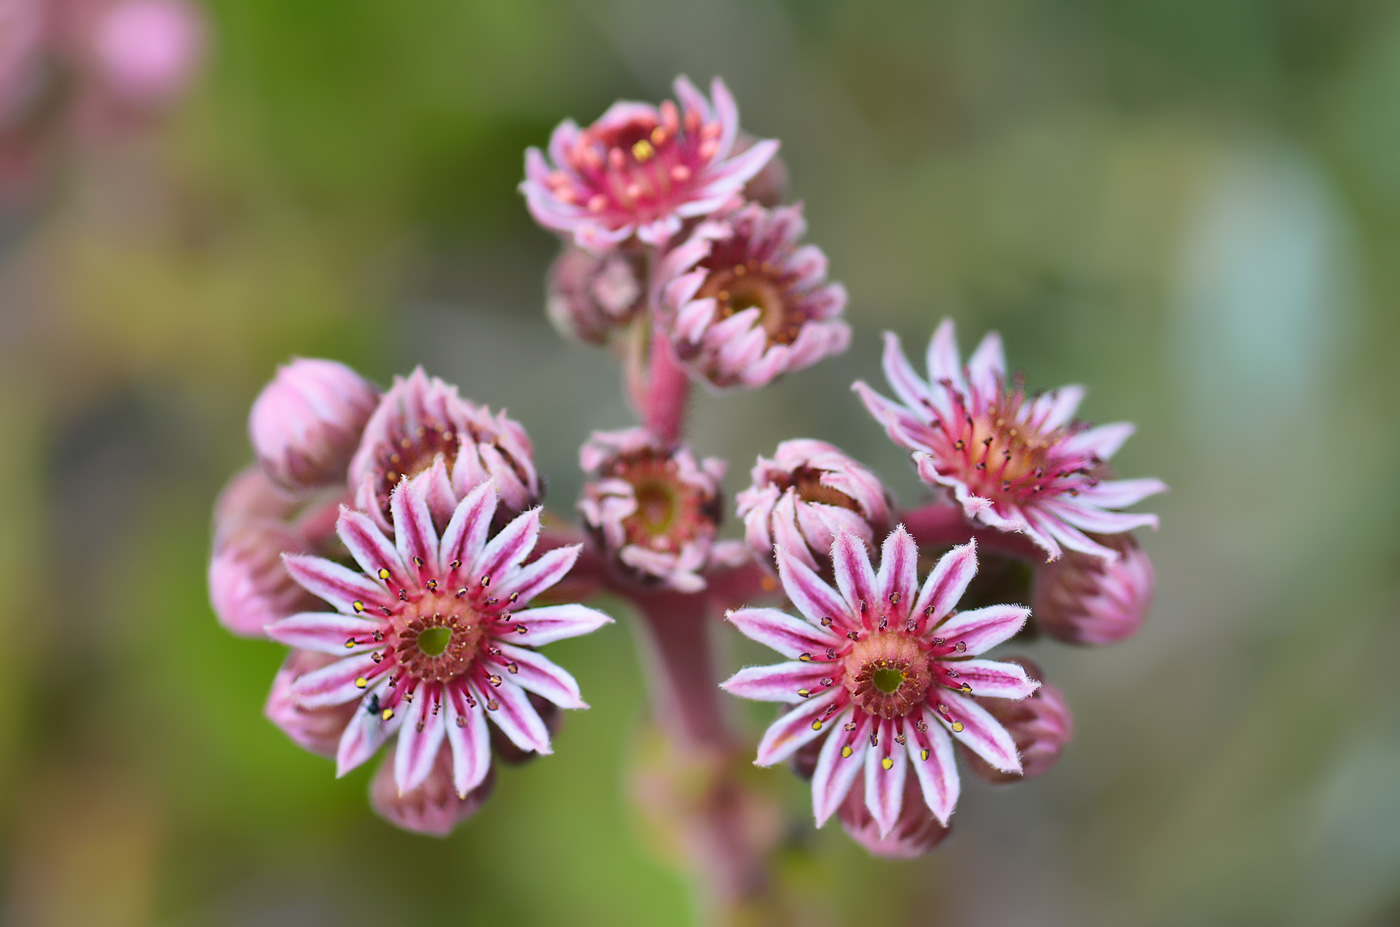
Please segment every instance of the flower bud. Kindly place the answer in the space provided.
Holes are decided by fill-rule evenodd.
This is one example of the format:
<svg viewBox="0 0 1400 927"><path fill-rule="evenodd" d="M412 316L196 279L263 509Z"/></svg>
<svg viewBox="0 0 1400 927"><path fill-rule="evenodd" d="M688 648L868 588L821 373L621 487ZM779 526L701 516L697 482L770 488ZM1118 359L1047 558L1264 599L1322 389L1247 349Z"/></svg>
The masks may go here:
<svg viewBox="0 0 1400 927"><path fill-rule="evenodd" d="M1155 574L1150 560L1131 534L1096 536L1095 540L1120 554L1116 561L1070 551L1060 560L1041 567L1035 577L1033 595L1033 615L1038 626L1053 637L1071 643L1094 645L1108 644L1130 637L1139 630L1150 607L1155 584Z"/></svg>
<svg viewBox="0 0 1400 927"><path fill-rule="evenodd" d="M913 858L924 854L943 841L949 833L949 828L942 825L927 807L916 776L909 774L905 780L903 801L900 814L894 827L885 835L881 837L880 828L866 805L864 777L862 772L838 809L837 815L848 835L873 855L886 858Z"/></svg>
<svg viewBox="0 0 1400 927"><path fill-rule="evenodd" d="M274 485L260 466L250 466L231 478L216 500L213 520L216 547L222 537L248 521L270 520L289 523L300 507L301 499Z"/></svg>
<svg viewBox="0 0 1400 927"><path fill-rule="evenodd" d="M370 787L370 802L375 812L388 822L408 831L431 836L447 837L457 825L473 815L489 797L495 786L494 767L479 785L464 796L459 796L453 786L451 751L445 744L440 750L431 771L421 784L401 794L396 785L393 760L385 761L376 772Z"/></svg>
<svg viewBox="0 0 1400 927"><path fill-rule="evenodd" d="M831 545L843 530L855 534L871 548L875 537L882 537L890 530L890 506L883 486L872 472L826 442L799 438L781 443L772 459L759 458L752 472L752 485L737 496L738 514L744 520L747 545L760 562L772 570L774 545L779 543L820 574L829 570Z"/></svg>
<svg viewBox="0 0 1400 927"><path fill-rule="evenodd" d="M197 7L183 0L118 0L101 8L93 27L91 51L95 65L106 88L124 101L137 105L157 105L169 102L183 93L201 62L204 49L204 24Z"/></svg>
<svg viewBox="0 0 1400 927"><path fill-rule="evenodd" d="M615 248L599 255L572 244L566 246L551 266L547 283L546 308L548 316L562 334L596 345L605 345L612 334L629 324L645 306L645 268L641 256L622 248Z"/></svg>
<svg viewBox="0 0 1400 927"><path fill-rule="evenodd" d="M344 730L358 709L358 703L354 703L311 709L301 708L292 695L292 684L298 677L334 663L338 657L305 650L293 649L276 675L264 709L265 716L281 729L292 741L308 751L327 758L334 758Z"/></svg>
<svg viewBox="0 0 1400 927"><path fill-rule="evenodd" d="M239 636L262 637L266 625L303 610L319 610L319 601L293 581L282 562L282 553L303 551L308 547L301 535L283 523L268 519L247 519L226 524L215 544L207 573L211 604L221 624Z"/></svg>
<svg viewBox="0 0 1400 927"><path fill-rule="evenodd" d="M279 369L277 376L259 395L250 412L249 427L253 448L269 477L278 485L294 491L339 483L345 479L346 469L378 400L377 389L342 363L318 359L296 359Z"/></svg>
<svg viewBox="0 0 1400 927"><path fill-rule="evenodd" d="M706 585L700 574L709 565L741 563L745 553L739 543L715 541L721 510L719 484L725 472L725 462L711 457L697 462L687 447L669 450L643 428L614 432L596 432L580 451L581 467L593 478L585 484L579 508L597 545L626 572L647 583L663 585L681 592L696 592Z"/></svg>
<svg viewBox="0 0 1400 927"><path fill-rule="evenodd" d="M1006 783L1042 775L1056 764L1065 745L1073 738L1073 720L1062 690L1043 682L1029 697L1018 700L998 698L980 698L975 700L994 717L1011 734L1021 758L1022 771L1020 775L999 771L968 749L963 748L961 752L973 771L985 780L994 783ZM1036 664L1025 658L1011 658L1007 662L1021 665L1032 679L1043 680L1043 673Z"/></svg>

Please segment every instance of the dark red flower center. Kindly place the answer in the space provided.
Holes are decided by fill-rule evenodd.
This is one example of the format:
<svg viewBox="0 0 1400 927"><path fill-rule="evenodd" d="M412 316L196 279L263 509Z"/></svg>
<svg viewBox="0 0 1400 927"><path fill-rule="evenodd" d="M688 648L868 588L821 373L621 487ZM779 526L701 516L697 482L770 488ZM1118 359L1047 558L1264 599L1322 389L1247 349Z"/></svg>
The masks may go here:
<svg viewBox="0 0 1400 927"><path fill-rule="evenodd" d="M394 626L386 653L393 651L402 670L412 678L430 682L444 682L461 675L469 669L477 654L483 634L483 619L465 600L431 592L417 601L405 604L391 620Z"/></svg>
<svg viewBox="0 0 1400 927"><path fill-rule="evenodd" d="M727 252L743 251L735 248L726 248L720 242L713 255L700 263L709 273L696 296L716 299L718 321L751 308L759 309L759 323L767 334L769 344L792 344L809 318L801 308L800 298L792 290L793 279L770 262Z"/></svg>
<svg viewBox="0 0 1400 927"><path fill-rule="evenodd" d="M856 642L844 656L845 683L856 706L870 715L888 719L904 717L924 701L932 680L929 656L914 638L894 631L879 631Z"/></svg>

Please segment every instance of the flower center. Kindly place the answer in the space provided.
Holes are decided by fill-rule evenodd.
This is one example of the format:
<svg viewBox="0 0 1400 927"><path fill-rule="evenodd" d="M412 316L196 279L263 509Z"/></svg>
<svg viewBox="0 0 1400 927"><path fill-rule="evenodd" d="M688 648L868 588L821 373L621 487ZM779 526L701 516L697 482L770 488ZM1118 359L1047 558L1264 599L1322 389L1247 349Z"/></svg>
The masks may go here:
<svg viewBox="0 0 1400 927"><path fill-rule="evenodd" d="M393 645L398 663L407 674L422 681L443 682L459 676L469 668L477 653L483 636L482 617L467 603L454 597L431 594L405 606L394 622L397 628Z"/></svg>
<svg viewBox="0 0 1400 927"><path fill-rule="evenodd" d="M822 471L810 467L804 466L795 469L786 488L793 488L803 501L840 507L859 512L858 504L848 495L823 484L821 480Z"/></svg>
<svg viewBox="0 0 1400 927"><path fill-rule="evenodd" d="M750 259L731 262L713 259L701 262L710 272L697 294L703 298L715 298L717 305L717 321L751 308L760 310L759 322L766 332L770 344L790 344L795 341L806 319L801 313L792 311L794 300L790 298L786 281L771 262Z"/></svg>
<svg viewBox="0 0 1400 927"><path fill-rule="evenodd" d="M631 484L636 502L636 510L622 521L628 542L656 551L677 552L707 529L711 531L717 515L706 510L717 506L717 501L708 501L701 490L677 479L675 462L663 454L647 449L618 460L611 474Z"/></svg>
<svg viewBox="0 0 1400 927"><path fill-rule="evenodd" d="M410 479L431 466L437 454L443 453L449 473L454 465L460 445L460 437L455 429L430 421L419 426L414 432L400 437L397 442L385 445L379 461L379 478L377 482L377 498L384 515L390 518L390 496L397 483L404 479Z"/></svg>
<svg viewBox="0 0 1400 927"><path fill-rule="evenodd" d="M856 705L869 714L886 719L904 717L917 707L925 697L931 681L929 657L914 638L892 630L874 633L855 643L844 658L846 684Z"/></svg>

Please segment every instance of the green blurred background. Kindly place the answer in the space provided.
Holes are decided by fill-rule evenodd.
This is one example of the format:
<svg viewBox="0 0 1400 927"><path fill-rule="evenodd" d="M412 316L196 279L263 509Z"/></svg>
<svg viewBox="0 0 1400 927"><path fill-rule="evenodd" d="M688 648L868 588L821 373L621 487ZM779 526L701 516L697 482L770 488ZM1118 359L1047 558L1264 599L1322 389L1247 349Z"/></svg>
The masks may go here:
<svg viewBox="0 0 1400 927"><path fill-rule="evenodd" d="M627 621L550 653L577 675L594 710L569 716L553 757L505 773L485 810L445 842L396 832L367 808L368 768L337 782L329 763L298 750L260 714L281 648L227 636L208 609L204 581L212 497L249 455L244 419L256 391L291 354L341 358L383 383L418 363L523 421L534 438L555 509L568 512L580 482L575 451L589 430L629 424L611 359L556 337L542 313L542 278L556 242L532 224L516 191L524 151L567 115L587 122L616 98L661 99L675 73L728 80L749 131L778 138L817 242L850 292L851 351L754 396L700 401L694 446L731 459L730 491L742 485L754 456L795 435L827 438L876 467L907 503L919 497L907 464L846 389L858 376L878 381L882 329L921 345L944 313L959 319L964 349L994 326L1033 385L1088 384L1087 418L1138 422L1119 472L1167 479L1160 531L1143 539L1159 570L1159 602L1140 636L1110 649L1030 648L1075 708L1078 737L1049 776L1007 789L970 786L949 842L919 862L872 862L835 827L812 831L802 782L778 769L766 779L794 812L779 884L806 924L1393 924L1400 921L1400 562L1396 364L1400 270L1400 6L1379 0L1016 0L970 3L713 2L211 1L213 57L191 99L156 132L84 153L43 211L6 220L0 240L0 569L5 666L0 672L0 916L20 925L329 925L417 923L688 924L696 915L685 877L648 843L626 792L647 703ZM733 707L755 740L765 714Z"/></svg>

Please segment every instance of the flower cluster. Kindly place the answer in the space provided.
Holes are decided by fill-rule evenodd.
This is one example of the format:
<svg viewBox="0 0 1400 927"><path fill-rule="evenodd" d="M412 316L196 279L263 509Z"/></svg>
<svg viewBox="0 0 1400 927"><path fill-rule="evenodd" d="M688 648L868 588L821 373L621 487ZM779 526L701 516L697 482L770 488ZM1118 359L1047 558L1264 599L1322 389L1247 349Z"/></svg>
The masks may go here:
<svg viewBox="0 0 1400 927"><path fill-rule="evenodd" d="M917 505L901 507L876 473L826 441L794 437L758 460L736 502L744 540L722 537L724 459L698 456L685 440L685 417L694 384L719 392L761 387L848 347L844 288L826 280L826 256L803 239L801 206L781 205L787 182L774 143L742 134L730 92L717 80L708 99L682 77L673 103L617 103L587 129L565 121L544 151L529 150L522 190L532 216L564 240L549 277L545 311L564 334L619 351L639 424L591 434L578 451L584 479L574 525L544 517L532 443L519 422L462 398L456 388L417 370L383 391L336 361L293 360L254 402L249 429L257 464L234 478L216 506L210 601L228 629L290 646L265 712L293 741L351 771L392 739L394 755L373 779L370 802L385 819L419 832L444 835L488 798L498 763L548 753L561 710L585 707L574 678L534 648L597 629L611 619L579 601L601 590L631 605L641 623L660 727L698 767L684 783L653 783L687 819L676 826L725 892L760 883L764 841L735 824L734 808L762 806L740 785L709 650L710 627L733 629L781 654L785 662L741 668L721 684L731 695L785 706L757 745L758 766L789 761L810 784L817 827L833 818L871 854L896 857L922 854L947 838L965 770L999 784L1044 774L1054 766L1074 731L1066 696L1029 659L990 654L1030 629L1081 646L1122 641L1141 626L1153 593L1153 567L1132 532L1158 520L1123 510L1166 488L1158 479L1116 479L1108 462L1133 430L1126 423L1094 427L1074 417L1085 391L1075 386L1034 394L1006 366L1000 337L989 333L964 364L949 320L935 330L922 376L888 334L883 365L894 399L856 382L865 409L910 459L927 492Z"/></svg>

